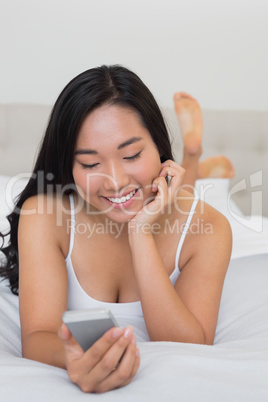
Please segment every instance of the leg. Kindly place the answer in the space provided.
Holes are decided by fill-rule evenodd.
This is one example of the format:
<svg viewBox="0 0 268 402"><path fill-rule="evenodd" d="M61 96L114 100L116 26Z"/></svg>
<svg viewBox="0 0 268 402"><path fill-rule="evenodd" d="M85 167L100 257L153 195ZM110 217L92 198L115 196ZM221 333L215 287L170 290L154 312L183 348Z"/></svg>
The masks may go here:
<svg viewBox="0 0 268 402"><path fill-rule="evenodd" d="M202 115L201 109L197 101L191 96L183 92L175 93L174 98L174 103L175 109L179 123L181 132L183 138L184 146L188 154L194 155L200 151L201 144L202 140L203 124Z"/></svg>
<svg viewBox="0 0 268 402"><path fill-rule="evenodd" d="M232 178L234 175L234 168L230 160L224 156L212 157L199 162L199 159L202 154L202 138L203 124L201 108L196 100L188 94L182 92L174 94L174 104L184 144L184 148L182 165L186 170L184 184L189 186L189 191L193 192L196 179L212 177L217 178Z"/></svg>
<svg viewBox="0 0 268 402"><path fill-rule="evenodd" d="M181 92L174 95L174 103L176 114L177 116L184 145L182 166L186 171L184 181L184 185L189 186L188 191L193 192L198 173L199 159L202 154L202 140L203 124L201 108L195 99L186 93Z"/></svg>

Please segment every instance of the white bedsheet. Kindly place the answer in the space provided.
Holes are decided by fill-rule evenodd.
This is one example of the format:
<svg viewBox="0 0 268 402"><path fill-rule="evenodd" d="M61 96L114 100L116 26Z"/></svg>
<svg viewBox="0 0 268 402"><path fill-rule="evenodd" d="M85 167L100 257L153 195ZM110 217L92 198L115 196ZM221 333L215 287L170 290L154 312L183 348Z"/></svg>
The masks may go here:
<svg viewBox="0 0 268 402"><path fill-rule="evenodd" d="M21 358L20 325L19 326L18 298L11 293L4 282L0 286L0 401L11 402L24 401L30 402L61 401L68 402L89 400L94 401L202 401L210 402L243 401L268 402L268 218L263 218L263 228L261 232L255 232L229 216L234 234L234 250L224 286L214 346L208 346L166 342L139 342L141 354L141 366L135 379L126 387L102 395L84 394L69 381L66 371L33 361ZM218 201L214 199L212 204L216 206ZM222 212L227 214L222 204ZM258 220L259 216L251 218Z"/></svg>
<svg viewBox="0 0 268 402"><path fill-rule="evenodd" d="M268 278L268 254L235 259L231 262L225 283L214 346L209 346L162 342L149 342L139 343L141 354L141 366L135 379L127 387L101 395L86 395L70 382L64 370L21 358L21 351L18 306L18 298L5 289L0 294L0 320L1 324L0 337L0 399L7 402L22 401L82 401L89 397L91 401L111 401L115 400L130 401L197 401L268 401L268 294L267 290Z"/></svg>

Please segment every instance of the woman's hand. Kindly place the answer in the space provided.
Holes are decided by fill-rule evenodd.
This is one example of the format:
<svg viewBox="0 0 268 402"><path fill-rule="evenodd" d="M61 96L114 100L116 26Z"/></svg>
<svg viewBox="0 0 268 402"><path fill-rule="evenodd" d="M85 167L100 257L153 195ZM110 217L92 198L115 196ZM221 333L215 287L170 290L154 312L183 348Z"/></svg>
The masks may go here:
<svg viewBox="0 0 268 402"><path fill-rule="evenodd" d="M171 213L173 204L180 187L182 185L185 171L182 167L172 160L168 160L162 163L162 168L157 178L152 182L152 191L156 194L153 200L148 203L129 221L129 226L130 232L140 230L143 226L145 230L158 220L163 215L167 213Z"/></svg>
<svg viewBox="0 0 268 402"><path fill-rule="evenodd" d="M83 392L87 392L102 393L128 384L136 374L140 362L139 351L136 345L136 340L132 327L127 327L123 330L115 327L106 332L94 345L85 352L82 349L66 326L63 323L59 331L59 336L64 346L67 371L71 381L78 385Z"/></svg>

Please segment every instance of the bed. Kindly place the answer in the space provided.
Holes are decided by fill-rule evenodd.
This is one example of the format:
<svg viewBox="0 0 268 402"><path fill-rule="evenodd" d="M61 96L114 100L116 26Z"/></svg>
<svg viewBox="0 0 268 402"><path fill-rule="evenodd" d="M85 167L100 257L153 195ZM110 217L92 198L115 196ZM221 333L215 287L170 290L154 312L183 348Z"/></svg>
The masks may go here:
<svg viewBox="0 0 268 402"><path fill-rule="evenodd" d="M255 197L243 190L243 177L238 177L237 182L221 179L198 181L196 190L203 199L221 211L230 221L233 232L233 247L232 256L224 286L214 344L210 346L165 342L143 342L141 333L139 344L141 355L141 365L135 378L128 386L100 395L82 393L79 388L70 382L65 370L21 358L20 326L18 308L18 298L11 293L5 282L0 283L0 401L10 402L21 401L29 402L38 401L102 401L203 401L268 401L268 218L258 195L266 196L265 182L267 167L259 157L260 166L249 166L248 154L241 154L239 162L246 165L249 173L244 178L254 185ZM25 178L17 182L14 188L11 177L26 171L30 156L25 155L21 164L16 160L17 144L12 146L11 142L15 137L6 136L10 153L4 155L12 167L8 170L0 170L0 231L8 227L4 217L12 206L12 199L25 185ZM33 155L33 140L20 149ZM172 131L174 121L168 111L166 115ZM230 136L230 152L237 141ZM179 154L175 135L174 150ZM25 107L19 111L25 120ZM262 171L262 180L254 174ZM45 112L40 120L40 125L44 123ZM16 168L10 162L10 158L15 160ZM250 213L244 214L246 206ZM248 207L248 196L252 198ZM240 191L239 198L234 196Z"/></svg>

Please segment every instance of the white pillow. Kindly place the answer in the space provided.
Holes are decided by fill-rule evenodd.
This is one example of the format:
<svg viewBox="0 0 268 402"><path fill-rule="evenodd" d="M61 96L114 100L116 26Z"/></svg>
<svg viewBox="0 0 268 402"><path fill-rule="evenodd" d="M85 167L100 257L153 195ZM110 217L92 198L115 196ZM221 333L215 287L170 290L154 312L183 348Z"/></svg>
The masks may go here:
<svg viewBox="0 0 268 402"><path fill-rule="evenodd" d="M243 214L239 209L235 203L231 198L229 200L230 179L210 178L205 179L197 180L195 188L200 199L204 201L212 206L224 215L229 219L231 217L230 210L237 214Z"/></svg>

